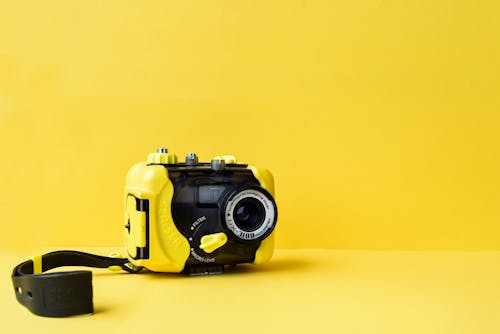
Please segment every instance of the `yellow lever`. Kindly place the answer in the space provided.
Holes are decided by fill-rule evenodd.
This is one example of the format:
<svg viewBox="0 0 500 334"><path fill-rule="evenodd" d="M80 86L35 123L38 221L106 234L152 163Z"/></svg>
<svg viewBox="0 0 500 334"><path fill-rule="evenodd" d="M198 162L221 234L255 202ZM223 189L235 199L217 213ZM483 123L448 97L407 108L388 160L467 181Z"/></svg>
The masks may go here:
<svg viewBox="0 0 500 334"><path fill-rule="evenodd" d="M211 253L222 246L227 242L227 238L226 234L221 232L222 233L217 233L203 236L201 239L201 243L199 247L205 251L207 253Z"/></svg>

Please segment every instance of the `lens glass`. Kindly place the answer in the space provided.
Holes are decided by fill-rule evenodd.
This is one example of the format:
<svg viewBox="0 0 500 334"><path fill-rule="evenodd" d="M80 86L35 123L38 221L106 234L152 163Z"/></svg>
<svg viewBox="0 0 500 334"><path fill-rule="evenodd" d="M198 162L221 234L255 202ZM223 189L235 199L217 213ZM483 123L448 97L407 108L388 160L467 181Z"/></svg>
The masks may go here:
<svg viewBox="0 0 500 334"><path fill-rule="evenodd" d="M261 202L254 198L246 198L238 202L234 210L234 220L236 225L242 230L249 232L255 231L260 227L264 220L265 216L265 209Z"/></svg>
<svg viewBox="0 0 500 334"><path fill-rule="evenodd" d="M221 213L225 223L225 227L230 234L239 241L248 242L261 241L272 233L276 223L277 216L276 205L271 195L263 189L254 186L246 188L240 186L228 193L225 198L224 208Z"/></svg>

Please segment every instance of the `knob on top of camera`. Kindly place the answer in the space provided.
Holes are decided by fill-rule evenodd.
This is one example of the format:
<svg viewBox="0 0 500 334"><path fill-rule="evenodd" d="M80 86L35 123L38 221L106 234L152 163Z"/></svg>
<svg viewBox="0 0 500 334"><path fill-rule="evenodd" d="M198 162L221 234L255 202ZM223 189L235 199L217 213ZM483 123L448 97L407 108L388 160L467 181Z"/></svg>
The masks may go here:
<svg viewBox="0 0 500 334"><path fill-rule="evenodd" d="M158 148L156 153L150 153L147 158L147 163L150 164L176 164L177 162L177 157L175 154L169 153L167 148Z"/></svg>
<svg viewBox="0 0 500 334"><path fill-rule="evenodd" d="M196 153L188 153L186 156L185 163L190 166L194 166L198 164L198 155L197 157Z"/></svg>

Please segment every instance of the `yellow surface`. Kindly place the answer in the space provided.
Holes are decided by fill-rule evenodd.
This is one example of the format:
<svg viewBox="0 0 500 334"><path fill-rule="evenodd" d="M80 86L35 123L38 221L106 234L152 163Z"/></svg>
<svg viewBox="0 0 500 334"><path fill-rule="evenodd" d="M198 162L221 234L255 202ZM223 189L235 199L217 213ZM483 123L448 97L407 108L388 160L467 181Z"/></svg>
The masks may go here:
<svg viewBox="0 0 500 334"><path fill-rule="evenodd" d="M1 249L22 249L29 245L102 245L122 243L123 184L127 169L159 146L167 146L182 159L184 154L195 150L203 161L220 154L235 154L239 160L270 168L275 177L280 217L276 243L279 248L314 247L389 249L500 249L500 39L500 6L498 1L413 0L409 1L356 0L158 1L5 1L0 1L0 208L2 215Z"/></svg>
<svg viewBox="0 0 500 334"><path fill-rule="evenodd" d="M345 251L323 250L277 250L272 262L257 266L246 265L224 275L200 277L187 277L176 274L118 274L102 270L96 271L93 277L95 314L91 316L61 319L50 319L34 316L17 302L8 279L9 269L20 261L19 254L0 253L0 286L10 289L0 289L0 319L3 333L49 333L251 333L371 333L481 334L498 333L500 329L500 278L500 251L467 252L461 251Z"/></svg>

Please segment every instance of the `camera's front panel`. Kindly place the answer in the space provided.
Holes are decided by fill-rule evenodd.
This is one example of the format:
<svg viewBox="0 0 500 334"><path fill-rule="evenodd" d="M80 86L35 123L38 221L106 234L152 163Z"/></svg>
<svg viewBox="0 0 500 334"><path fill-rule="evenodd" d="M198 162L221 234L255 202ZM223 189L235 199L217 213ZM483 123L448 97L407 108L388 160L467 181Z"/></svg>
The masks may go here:
<svg viewBox="0 0 500 334"><path fill-rule="evenodd" d="M174 187L174 194L171 205L172 215L175 224L180 233L186 237L190 245L190 255L186 262L185 271L196 272L197 268L213 268L217 266L253 262L262 240L269 236L274 228L276 221L276 205L271 195L261 187L259 182L250 170L242 166L228 167L221 171L216 171L202 166L198 168L184 168L174 167L168 168L169 177Z"/></svg>

